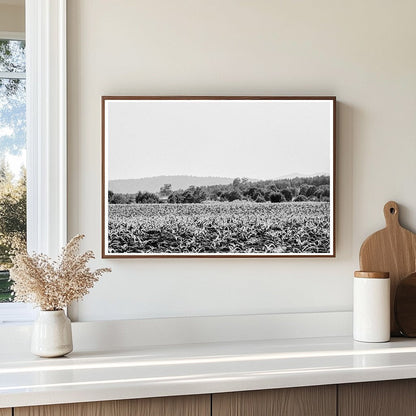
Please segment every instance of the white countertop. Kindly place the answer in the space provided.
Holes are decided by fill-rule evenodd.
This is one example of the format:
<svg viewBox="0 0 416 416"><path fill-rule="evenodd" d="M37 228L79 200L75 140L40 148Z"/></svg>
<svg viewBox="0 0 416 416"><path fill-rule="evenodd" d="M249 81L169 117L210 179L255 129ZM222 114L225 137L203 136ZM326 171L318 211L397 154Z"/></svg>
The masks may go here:
<svg viewBox="0 0 416 416"><path fill-rule="evenodd" d="M108 351L77 351L64 358L52 359L37 358L28 353L0 353L0 408L34 405L164 396L197 394L330 384L410 378L416 378L416 339L397 338L388 343L370 344L355 342L348 337L204 343L181 345L149 346Z"/></svg>

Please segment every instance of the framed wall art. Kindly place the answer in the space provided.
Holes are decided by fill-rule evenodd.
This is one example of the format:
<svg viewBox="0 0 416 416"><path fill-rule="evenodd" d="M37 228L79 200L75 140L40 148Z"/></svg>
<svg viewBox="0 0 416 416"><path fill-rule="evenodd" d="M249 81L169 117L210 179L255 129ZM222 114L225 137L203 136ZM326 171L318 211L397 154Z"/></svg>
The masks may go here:
<svg viewBox="0 0 416 416"><path fill-rule="evenodd" d="M188 97L104 96L102 102L102 257L335 257L335 97L230 97L194 96Z"/></svg>

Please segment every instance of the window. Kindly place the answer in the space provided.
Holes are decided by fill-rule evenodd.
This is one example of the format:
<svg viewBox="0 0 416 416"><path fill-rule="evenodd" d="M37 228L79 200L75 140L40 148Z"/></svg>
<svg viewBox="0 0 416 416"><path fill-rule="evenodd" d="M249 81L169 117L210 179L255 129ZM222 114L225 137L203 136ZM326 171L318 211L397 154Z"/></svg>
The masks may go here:
<svg viewBox="0 0 416 416"><path fill-rule="evenodd" d="M0 303L9 302L13 299L10 289L9 274L8 269L11 265L10 257L14 248L26 244L26 69L25 40L15 39L0 39Z"/></svg>
<svg viewBox="0 0 416 416"><path fill-rule="evenodd" d="M12 298L9 277L10 257L13 247L26 244L26 227L27 223L26 210L26 48L23 34L15 33L0 33L0 323L6 322L27 321L33 317L33 312L30 305L18 304L11 304Z"/></svg>
<svg viewBox="0 0 416 416"><path fill-rule="evenodd" d="M26 93L26 118L16 117L15 121L21 120L16 131L26 126L27 192L26 216L20 215L26 205L22 204L18 219L27 218L27 246L29 251L42 252L55 257L66 241L66 0L43 1L35 0L25 0L26 45L20 41L24 40L23 34L0 33L0 40L11 41L19 41L12 44L18 56L24 57L27 64L27 85L25 77L25 66L19 58L12 66L0 68L2 89L6 89L6 84L16 84L7 88L12 91L18 84L21 91ZM0 324L33 320L34 311L31 305L3 301L0 305ZM15 141L11 149L0 148L0 159L3 153L9 158L10 170L20 173L19 165L24 158L24 148L18 138L14 137ZM3 299L8 297L6 284L2 278L0 285L5 290ZM4 133L11 133L11 127L5 127ZM12 93L8 99L18 99ZM4 127L0 116L0 130ZM13 184L17 186L18 181L15 177ZM6 53L11 59L12 54Z"/></svg>
<svg viewBox="0 0 416 416"><path fill-rule="evenodd" d="M26 52L27 76L27 85L25 78L25 70L21 65L5 71L1 68L0 73L6 72L2 84L11 79L19 79L18 85L25 86L26 99L27 187L27 250L42 252L54 257L62 246L66 243L66 0L45 1L33 0L25 0L26 46L22 52ZM0 305L0 324L33 320L34 311L31 305L3 301ZM19 41L24 39L23 34L0 33L0 39ZM19 150L15 148L7 153L13 153L15 165L19 165ZM3 279L0 285L7 286Z"/></svg>

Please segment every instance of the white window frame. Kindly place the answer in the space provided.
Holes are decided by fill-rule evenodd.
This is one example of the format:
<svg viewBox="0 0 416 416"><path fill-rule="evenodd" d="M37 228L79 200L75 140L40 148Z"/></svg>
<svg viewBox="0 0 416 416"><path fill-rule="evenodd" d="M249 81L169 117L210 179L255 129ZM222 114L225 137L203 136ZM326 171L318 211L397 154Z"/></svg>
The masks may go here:
<svg viewBox="0 0 416 416"><path fill-rule="evenodd" d="M25 0L26 32L26 68L27 92L27 240L29 252L36 251L55 257L67 241L67 126L66 122L67 102L66 57L66 0ZM15 322L32 320L34 315L33 308L29 305L15 304L1 304L0 315L4 317L0 321Z"/></svg>
<svg viewBox="0 0 416 416"><path fill-rule="evenodd" d="M33 319L34 313L32 305L20 303L21 304L5 303L0 303L0 324L8 323L25 322ZM0 39L5 40L25 40L25 32L8 32L0 31ZM26 73L9 73L0 72L0 78L4 78L13 79L13 78L26 79Z"/></svg>

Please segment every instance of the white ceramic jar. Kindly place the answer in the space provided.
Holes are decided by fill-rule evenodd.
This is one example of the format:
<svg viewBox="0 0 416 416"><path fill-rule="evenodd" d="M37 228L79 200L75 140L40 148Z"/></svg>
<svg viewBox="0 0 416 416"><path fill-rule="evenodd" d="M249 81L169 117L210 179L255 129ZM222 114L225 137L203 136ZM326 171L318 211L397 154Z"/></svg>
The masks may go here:
<svg viewBox="0 0 416 416"><path fill-rule="evenodd" d="M38 319L34 323L32 337L31 352L36 355L49 358L62 356L71 352L73 348L72 339L72 333L71 322L62 309L57 311L40 311Z"/></svg>
<svg viewBox="0 0 416 416"><path fill-rule="evenodd" d="M371 272L359 271L354 273L353 316L353 336L356 341L367 342L386 342L390 340L390 284L389 273L385 272Z"/></svg>

